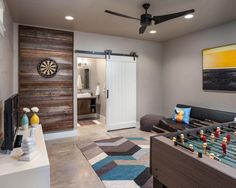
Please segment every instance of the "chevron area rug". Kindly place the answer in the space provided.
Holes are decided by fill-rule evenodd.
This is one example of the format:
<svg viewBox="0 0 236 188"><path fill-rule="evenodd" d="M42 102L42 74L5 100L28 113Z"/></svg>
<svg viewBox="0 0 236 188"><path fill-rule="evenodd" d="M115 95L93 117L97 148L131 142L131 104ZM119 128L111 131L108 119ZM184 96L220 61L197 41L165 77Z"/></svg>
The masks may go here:
<svg viewBox="0 0 236 188"><path fill-rule="evenodd" d="M152 188L152 177L149 172L149 153L150 145L149 141L141 137L130 138L118 137L115 138L97 141L89 144L80 148L82 152L91 165L94 170L107 188Z"/></svg>

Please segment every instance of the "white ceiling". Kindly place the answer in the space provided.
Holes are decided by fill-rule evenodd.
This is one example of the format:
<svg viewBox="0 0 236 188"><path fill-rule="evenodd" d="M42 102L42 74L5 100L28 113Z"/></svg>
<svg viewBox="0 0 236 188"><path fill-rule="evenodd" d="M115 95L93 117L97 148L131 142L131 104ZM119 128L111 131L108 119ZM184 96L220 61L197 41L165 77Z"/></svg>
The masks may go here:
<svg viewBox="0 0 236 188"><path fill-rule="evenodd" d="M235 9L236 5L236 0L151 0L147 1L143 0L6 0L10 10L12 17L15 22L26 24L57 28L71 30L104 34L157 41L166 41L186 34L232 21L236 19L236 13ZM151 3L151 7L148 12L154 15L158 15L172 13L194 8L196 10L195 17L189 21L182 18L175 19L158 25L149 27L148 30L153 29L157 30L156 34L152 35L147 32L143 35L138 35L139 22L135 20L131 20L111 15L104 13L104 9L108 9L135 17L139 17L144 11L141 5L145 2ZM70 22L63 19L67 15L75 16L75 20Z"/></svg>

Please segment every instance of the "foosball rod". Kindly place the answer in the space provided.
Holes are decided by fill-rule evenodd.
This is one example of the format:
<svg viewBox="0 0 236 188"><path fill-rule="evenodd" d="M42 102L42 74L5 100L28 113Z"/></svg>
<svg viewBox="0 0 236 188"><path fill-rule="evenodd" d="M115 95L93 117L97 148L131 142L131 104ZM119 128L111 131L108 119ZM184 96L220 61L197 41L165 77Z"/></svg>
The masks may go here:
<svg viewBox="0 0 236 188"><path fill-rule="evenodd" d="M225 127L221 127L221 130L220 131L225 133L226 132L234 132L235 130L236 129ZM226 130L228 131L223 131Z"/></svg>
<svg viewBox="0 0 236 188"><path fill-rule="evenodd" d="M235 158L234 155L234 154L230 149L228 152L228 155L232 156L233 160ZM216 140L214 143L219 146L221 147L221 146L217 141L218 140L216 137ZM206 134L211 133L209 134L214 133L208 130L206 130ZM214 149L215 152L216 150L218 154L220 151L220 149L216 149L218 148ZM230 146L231 147L229 148L234 150L234 148ZM198 134L200 134L199 132ZM212 143L212 142L211 141L211 143ZM213 151L213 150L212 149L212 151ZM219 151L218 152L218 150L219 150Z"/></svg>
<svg viewBox="0 0 236 188"><path fill-rule="evenodd" d="M178 145L192 152L194 152L194 149L192 149L177 141L175 141L174 144L175 146L179 146Z"/></svg>
<svg viewBox="0 0 236 188"><path fill-rule="evenodd" d="M195 143L195 142L186 138L184 138L184 140L188 140L190 143L193 143L194 146L200 148L200 151L202 149L202 145L199 144L197 143ZM216 156L216 154L214 154L215 155L213 159L218 161L222 161ZM177 135L177 138L181 139L181 136L180 135ZM187 146L184 145L185 149ZM218 153L217 151L216 153ZM209 156L209 154L207 154ZM194 143L193 142L194 142ZM192 149L193 149L193 148ZM207 148L206 148L207 149Z"/></svg>
<svg viewBox="0 0 236 188"><path fill-rule="evenodd" d="M221 144L216 141L215 142L211 143L213 142L210 143L217 145L216 146L218 146L218 148L216 147L214 148L212 145L211 150L212 151L216 151L214 152L220 153L221 149L219 149L219 146L221 148ZM234 153L235 154L233 151L229 150L227 152L228 154L227 155L231 157L233 159L235 159ZM229 148L234 150L234 148L231 147Z"/></svg>
<svg viewBox="0 0 236 188"><path fill-rule="evenodd" d="M209 135L210 134L211 136L212 132L214 134L214 132L208 131L210 130L206 130L205 133L205 134ZM217 142L217 140L220 140L216 137L215 139L216 141L212 142L211 140L211 143L217 143L218 145L221 144ZM231 149L235 150L236 148L236 147L230 146ZM228 143L234 143L234 140L233 142L231 137L230 139L232 140ZM228 132L227 131L227 133L228 133ZM227 138L227 137L226 136L226 138ZM235 141L236 141L236 140L235 139Z"/></svg>
<svg viewBox="0 0 236 188"><path fill-rule="evenodd" d="M215 133L209 130L206 130L205 133L206 134L208 135L213 133L213 134ZM230 143L235 143L236 141L235 139L230 138ZM222 133L227 133L227 134L231 132L224 132ZM218 140L218 137L214 138L217 140ZM231 134L230 135L231 137ZM227 137L227 136L226 135L226 137Z"/></svg>
<svg viewBox="0 0 236 188"><path fill-rule="evenodd" d="M174 144L177 146L178 145L192 152L194 152L194 149L192 149L179 142L175 141L174 140ZM217 154L215 154L216 156L214 159L218 161L220 161L222 160L218 158L223 156L221 152L220 154L220 150L217 149L217 151L215 148L213 152ZM236 161L231 159L231 158L228 157L230 156L225 156L228 158L223 158L227 161L234 162L236 162ZM176 136L179 138L179 135ZM203 146L199 147L202 148L202 147ZM191 139L190 141L192 142Z"/></svg>
<svg viewBox="0 0 236 188"><path fill-rule="evenodd" d="M192 140L188 139L185 137L184 136L184 140L186 140L190 142L194 142ZM202 148L202 145L197 143L194 143L200 147L198 148ZM210 151L212 149L208 146L205 148ZM189 136L193 136L195 138L199 139L199 138L192 135ZM180 140L181 139L179 135L177 136Z"/></svg>
<svg viewBox="0 0 236 188"><path fill-rule="evenodd" d="M230 152L232 151L230 150L227 151L227 155L222 155L221 146L217 141L213 143L213 145L214 143L216 147L212 146L211 149L211 151L217 153L219 157L220 156L228 157L224 159L235 163L236 162L235 159L234 153Z"/></svg>
<svg viewBox="0 0 236 188"><path fill-rule="evenodd" d="M231 132L235 132L236 130L236 128L234 127L222 127L220 128L225 129Z"/></svg>
<svg viewBox="0 0 236 188"><path fill-rule="evenodd" d="M223 131L221 128L220 132L225 133L230 133L230 136L232 131L231 132L227 131ZM232 143L235 143L236 141L236 139L235 139L231 137L230 138ZM210 134L214 133L213 134L215 133L209 130L204 131L206 132L206 134L210 133ZM215 131L217 130L212 130ZM217 139L217 138L216 137L216 139ZM232 142L232 140L233 140L233 141Z"/></svg>
<svg viewBox="0 0 236 188"><path fill-rule="evenodd" d="M230 151L232 150L235 150L235 148L231 146L227 146L230 148L226 151L228 152L226 153L230 153L233 157L235 153L232 151ZM216 141L215 142L211 142L211 144L214 144L221 148L222 147L221 143L220 143ZM234 156L233 158L235 158ZM213 149L213 146L212 147ZM220 150L220 149L219 148L219 150ZM232 149L230 150L229 149L230 149Z"/></svg>

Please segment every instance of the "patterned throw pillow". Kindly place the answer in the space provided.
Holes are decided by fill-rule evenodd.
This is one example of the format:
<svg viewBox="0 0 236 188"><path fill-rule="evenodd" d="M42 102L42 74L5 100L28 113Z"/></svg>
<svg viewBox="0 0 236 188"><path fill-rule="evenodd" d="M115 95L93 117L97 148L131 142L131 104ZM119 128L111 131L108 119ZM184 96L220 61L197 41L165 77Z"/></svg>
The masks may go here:
<svg viewBox="0 0 236 188"><path fill-rule="evenodd" d="M181 108L175 107L174 115L173 116L173 120L177 122L182 123L189 124L190 115L191 111L191 108Z"/></svg>

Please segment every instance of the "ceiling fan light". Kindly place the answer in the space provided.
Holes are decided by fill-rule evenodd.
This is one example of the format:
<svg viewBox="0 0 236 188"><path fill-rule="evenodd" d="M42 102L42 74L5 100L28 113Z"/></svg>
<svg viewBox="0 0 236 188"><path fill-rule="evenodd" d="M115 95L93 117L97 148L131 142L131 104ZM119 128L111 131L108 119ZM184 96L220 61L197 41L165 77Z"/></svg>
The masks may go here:
<svg viewBox="0 0 236 188"><path fill-rule="evenodd" d="M157 33L157 31L156 30L152 30L148 33L153 34Z"/></svg>
<svg viewBox="0 0 236 188"><path fill-rule="evenodd" d="M70 16L65 16L65 19L70 21L74 20L74 17Z"/></svg>
<svg viewBox="0 0 236 188"><path fill-rule="evenodd" d="M194 17L194 15L192 14L188 14L183 17L186 19L190 19Z"/></svg>

